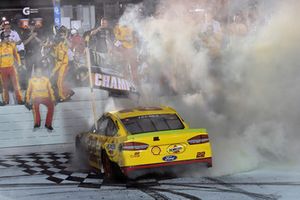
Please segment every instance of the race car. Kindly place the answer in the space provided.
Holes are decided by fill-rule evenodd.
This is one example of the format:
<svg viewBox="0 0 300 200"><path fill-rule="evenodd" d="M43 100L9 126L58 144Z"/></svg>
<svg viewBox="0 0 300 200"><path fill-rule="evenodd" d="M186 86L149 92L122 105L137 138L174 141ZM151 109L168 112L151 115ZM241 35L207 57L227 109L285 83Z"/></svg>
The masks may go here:
<svg viewBox="0 0 300 200"><path fill-rule="evenodd" d="M158 107L139 107L104 113L97 122L96 126L92 127L90 131L76 135L76 151L81 158L86 160L89 166L99 171L104 170L104 174L107 178L111 178L123 176L130 178L133 173L139 170L162 168L169 169L165 167L198 163L203 163L208 167L212 167L212 152L208 134L206 129L190 129L188 125L173 108L166 106Z"/></svg>

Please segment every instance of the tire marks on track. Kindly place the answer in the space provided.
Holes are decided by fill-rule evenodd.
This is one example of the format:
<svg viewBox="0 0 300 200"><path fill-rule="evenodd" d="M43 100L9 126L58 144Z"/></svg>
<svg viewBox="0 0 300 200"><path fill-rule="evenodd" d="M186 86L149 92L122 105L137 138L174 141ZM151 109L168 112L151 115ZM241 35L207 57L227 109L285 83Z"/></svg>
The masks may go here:
<svg viewBox="0 0 300 200"><path fill-rule="evenodd" d="M147 182L146 183L132 182L127 183L127 188L132 188L137 189L154 198L154 199L163 200L167 200L171 199L164 195L159 192L169 193L177 196L182 197L189 200L201 200L201 198L199 198L193 195L182 192L180 192L169 189L157 188L162 185L157 180L153 181Z"/></svg>
<svg viewBox="0 0 300 200"><path fill-rule="evenodd" d="M189 200L203 200L200 198L196 197L196 196L185 193L172 190L168 189L160 189L156 188L155 190L157 191L170 193L178 196L183 197Z"/></svg>
<svg viewBox="0 0 300 200"><path fill-rule="evenodd" d="M156 200L171 200L171 199L164 195L160 193L155 190L147 188L142 188L144 189L139 189L139 190L155 199Z"/></svg>
<svg viewBox="0 0 300 200"><path fill-rule="evenodd" d="M210 177L205 177L205 179L206 179L213 182L223 186L231 190L219 189L218 189L219 191L224 192L233 192L242 194L247 196L253 199L258 200L276 200L280 197L276 197L275 195L268 195L256 193L250 192L247 191L237 187L235 185L222 181L222 180Z"/></svg>
<svg viewBox="0 0 300 200"><path fill-rule="evenodd" d="M126 188L131 188L136 189L144 193L157 200L171 200L167 196L162 194L157 191L157 189L151 187L159 186L157 187L161 186L160 185L156 178L153 180L146 182L142 182L128 181L126 184Z"/></svg>

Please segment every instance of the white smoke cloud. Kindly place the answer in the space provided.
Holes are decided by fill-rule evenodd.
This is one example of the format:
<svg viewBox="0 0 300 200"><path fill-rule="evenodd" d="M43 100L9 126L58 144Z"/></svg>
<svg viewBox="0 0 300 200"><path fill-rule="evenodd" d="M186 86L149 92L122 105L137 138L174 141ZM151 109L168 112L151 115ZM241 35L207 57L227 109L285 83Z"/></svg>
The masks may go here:
<svg viewBox="0 0 300 200"><path fill-rule="evenodd" d="M296 25L296 21L300 16L298 10L300 3L293 0L283 1L261 1L257 4L258 8L257 19L252 25L248 35L242 38L223 35L223 40L231 41L211 62L212 52L206 48L196 48L196 44L207 16L203 10L208 9L201 4L195 4L195 1L174 0L170 1L164 0L157 7L157 12L151 17L141 17L140 12L141 5L129 7L121 18L120 23L132 26L137 33L148 65L147 74L149 82L143 85L143 104L167 104L176 108L193 127L203 127L208 129L210 136L214 154L214 167L211 173L218 174L225 174L252 169L265 164L291 162L296 159L300 149L297 141L300 137L298 133L300 116L300 79L299 72L300 28ZM235 1L233 10L244 10L246 1ZM190 12L191 8L198 8L197 12ZM222 26L223 32L226 31L226 27Z"/></svg>

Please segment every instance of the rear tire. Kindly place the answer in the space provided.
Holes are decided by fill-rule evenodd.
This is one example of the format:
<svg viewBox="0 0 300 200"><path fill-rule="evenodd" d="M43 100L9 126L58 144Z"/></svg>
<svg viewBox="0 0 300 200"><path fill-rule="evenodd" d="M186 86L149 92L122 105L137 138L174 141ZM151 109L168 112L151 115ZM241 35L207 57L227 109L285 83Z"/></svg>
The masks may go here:
<svg viewBox="0 0 300 200"><path fill-rule="evenodd" d="M120 167L115 163L110 160L106 153L106 152L103 151L102 154L102 165L104 173L104 177L111 180L123 181L127 179L126 178L124 174L121 171Z"/></svg>
<svg viewBox="0 0 300 200"><path fill-rule="evenodd" d="M114 175L113 170L112 163L105 152L103 152L102 155L102 164L104 173L104 177L108 179L113 179L113 173Z"/></svg>

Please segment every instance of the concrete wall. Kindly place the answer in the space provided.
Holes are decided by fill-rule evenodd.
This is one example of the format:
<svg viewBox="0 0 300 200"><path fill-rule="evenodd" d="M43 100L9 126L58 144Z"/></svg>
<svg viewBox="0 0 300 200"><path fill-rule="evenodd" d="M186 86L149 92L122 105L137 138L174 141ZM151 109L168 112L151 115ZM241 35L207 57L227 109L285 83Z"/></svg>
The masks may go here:
<svg viewBox="0 0 300 200"><path fill-rule="evenodd" d="M66 143L73 143L76 134L83 131L89 130L93 123L92 105L90 99L90 93L87 88L75 89L75 94L71 101L58 104L55 108L55 112L53 122L54 131L48 132L44 126L46 115L46 107L42 105L40 108L42 121L41 124L41 128L33 131L33 125L34 125L32 112L28 110L22 105L8 105L0 108L0 148L9 147L13 147L33 145L55 144ZM98 116L101 115L108 99L106 91L96 90L97 110Z"/></svg>
<svg viewBox="0 0 300 200"><path fill-rule="evenodd" d="M28 110L22 105L8 105L0 108L0 148L25 146L40 145L67 144L74 143L75 135L78 133L89 130L92 126L94 122L92 107L90 90L87 88L78 88L73 90L76 92L71 101L58 104L55 108L53 123L54 130L50 133L44 126L47 111L45 106L41 105L40 107L41 111L41 128L33 130L33 125L34 125L32 112ZM134 106L136 102L125 98L109 98L107 92L103 90L97 90L96 88L95 93L97 117L100 117L104 111L112 110L130 106Z"/></svg>

